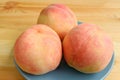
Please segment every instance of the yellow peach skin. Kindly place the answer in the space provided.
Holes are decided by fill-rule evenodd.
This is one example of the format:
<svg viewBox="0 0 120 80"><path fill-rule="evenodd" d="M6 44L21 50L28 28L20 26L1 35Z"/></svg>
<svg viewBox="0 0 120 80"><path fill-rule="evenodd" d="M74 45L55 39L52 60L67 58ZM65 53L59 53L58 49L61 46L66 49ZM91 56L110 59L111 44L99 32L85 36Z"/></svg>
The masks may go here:
<svg viewBox="0 0 120 80"><path fill-rule="evenodd" d="M84 23L80 25L79 25L71 30L66 36L63 41L64 57L69 66L70 66L81 72L86 73L94 73L102 71L108 64L110 61L112 57L113 51L113 44L109 36L104 32L97 26L93 24L90 24Z"/></svg>
<svg viewBox="0 0 120 80"><path fill-rule="evenodd" d="M62 4L52 4L42 10L38 19L38 24L45 24L49 26L54 30L57 32L61 39L62 41L64 37L73 27L75 27L77 24L77 20L75 14L66 6Z"/></svg>
<svg viewBox="0 0 120 80"><path fill-rule="evenodd" d="M20 36L17 40L14 47L14 57L16 62L21 69L26 72L29 73L36 75L39 75L44 74L48 72L56 69L60 62L62 56L62 52L61 43L60 39L56 32L52 30L52 29L45 25L39 24L40 25L35 25L32 27L28 29L20 35Z"/></svg>

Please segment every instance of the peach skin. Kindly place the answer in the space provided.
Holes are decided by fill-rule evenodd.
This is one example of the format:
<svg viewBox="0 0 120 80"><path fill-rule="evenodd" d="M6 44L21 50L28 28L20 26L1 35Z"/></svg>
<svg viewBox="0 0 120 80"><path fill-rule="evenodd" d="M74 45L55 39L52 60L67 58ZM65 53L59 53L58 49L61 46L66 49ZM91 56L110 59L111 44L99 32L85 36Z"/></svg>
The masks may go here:
<svg viewBox="0 0 120 80"><path fill-rule="evenodd" d="M52 30L52 29L45 25L39 24L40 25L35 25L32 27L28 29L20 35L18 39L16 41L14 48L14 57L16 62L21 69L26 72L31 74L38 75L44 74L56 69L58 66L60 62L62 55L62 51L61 42L59 37L56 32Z"/></svg>
<svg viewBox="0 0 120 80"><path fill-rule="evenodd" d="M109 63L112 57L113 51L113 44L111 38L102 30L97 26L93 24L90 24L85 23L81 24L72 29L65 37L63 41L63 45L64 57L68 65L72 67L81 72L86 73L96 73L102 71Z"/></svg>
<svg viewBox="0 0 120 80"><path fill-rule="evenodd" d="M63 39L68 32L74 27L77 25L77 20L75 15L72 11L71 9L70 9L66 6L62 4L52 4L42 10L39 16L38 20L38 24L45 24L49 26L54 30L57 32L61 39L62 41Z"/></svg>

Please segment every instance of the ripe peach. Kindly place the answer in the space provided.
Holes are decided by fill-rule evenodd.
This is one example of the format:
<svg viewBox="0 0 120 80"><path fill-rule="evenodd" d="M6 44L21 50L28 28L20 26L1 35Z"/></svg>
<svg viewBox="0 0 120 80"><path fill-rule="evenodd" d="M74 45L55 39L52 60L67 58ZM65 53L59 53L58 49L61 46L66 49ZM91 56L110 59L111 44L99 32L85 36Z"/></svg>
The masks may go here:
<svg viewBox="0 0 120 80"><path fill-rule="evenodd" d="M113 45L111 40L109 36L98 27L96 25L84 23L80 25L79 25L71 30L66 36L63 41L64 57L69 66L70 66L81 72L86 73L94 73L99 72L105 68L108 64L110 61L112 57L113 51Z"/></svg>
<svg viewBox="0 0 120 80"><path fill-rule="evenodd" d="M77 20L75 14L66 6L62 4L53 4L51 5L50 5L42 10L38 19L38 25L40 23L41 24L45 24L49 26L54 30L57 32L61 39L62 41L64 37L73 27L75 27L77 24Z"/></svg>
<svg viewBox="0 0 120 80"><path fill-rule="evenodd" d="M26 72L29 73L36 75L44 74L55 69L56 69L60 62L62 56L62 52L61 43L60 39L56 32L52 30L52 29L45 25L39 24L41 25L36 25L31 28L27 29L26 31L21 34L21 35L17 40L14 47L14 57L16 62L21 69Z"/></svg>

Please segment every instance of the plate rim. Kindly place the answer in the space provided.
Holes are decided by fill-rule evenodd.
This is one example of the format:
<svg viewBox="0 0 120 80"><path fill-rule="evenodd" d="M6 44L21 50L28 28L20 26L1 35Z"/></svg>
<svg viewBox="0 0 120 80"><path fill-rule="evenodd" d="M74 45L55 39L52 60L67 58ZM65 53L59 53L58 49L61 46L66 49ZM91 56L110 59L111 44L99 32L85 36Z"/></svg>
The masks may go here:
<svg viewBox="0 0 120 80"><path fill-rule="evenodd" d="M115 54L114 51L111 59L109 63L111 63L111 65L107 73L102 77L101 78L100 80L104 80L108 75L111 71L113 67L115 58ZM21 70L19 66L17 64L15 60L14 61L15 65L19 73L27 80L31 80L29 77L24 74L25 72ZM102 72L104 70L103 68ZM112 64L111 62L112 60ZM108 65L109 65L109 64L108 63ZM28 72L28 74L29 74L29 73ZM83 74L84 74L84 73L83 72Z"/></svg>

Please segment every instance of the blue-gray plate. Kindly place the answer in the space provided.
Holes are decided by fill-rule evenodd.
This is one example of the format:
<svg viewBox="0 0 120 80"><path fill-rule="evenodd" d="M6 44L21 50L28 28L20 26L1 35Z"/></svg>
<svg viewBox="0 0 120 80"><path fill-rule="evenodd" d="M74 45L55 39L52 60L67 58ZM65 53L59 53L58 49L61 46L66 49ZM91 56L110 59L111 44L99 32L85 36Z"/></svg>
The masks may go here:
<svg viewBox="0 0 120 80"><path fill-rule="evenodd" d="M112 68L114 61L114 52L112 58L110 62L105 69L98 73L90 74L88 74L82 73L72 68L67 65L64 59L63 58L58 68L55 70L43 75L32 75L25 72L21 70L17 64L15 63L16 66L18 70L23 77L28 80L104 80L107 75L108 75ZM78 20L78 24L80 24L83 22L79 22Z"/></svg>
<svg viewBox="0 0 120 80"><path fill-rule="evenodd" d="M23 77L28 80L104 80L107 75L108 75L112 68L114 61L114 53L110 62L105 69L98 73L90 74L88 74L82 73L68 66L64 60L63 58L58 68L55 70L43 75L32 75L25 72L20 69L16 63L15 64L18 70Z"/></svg>

